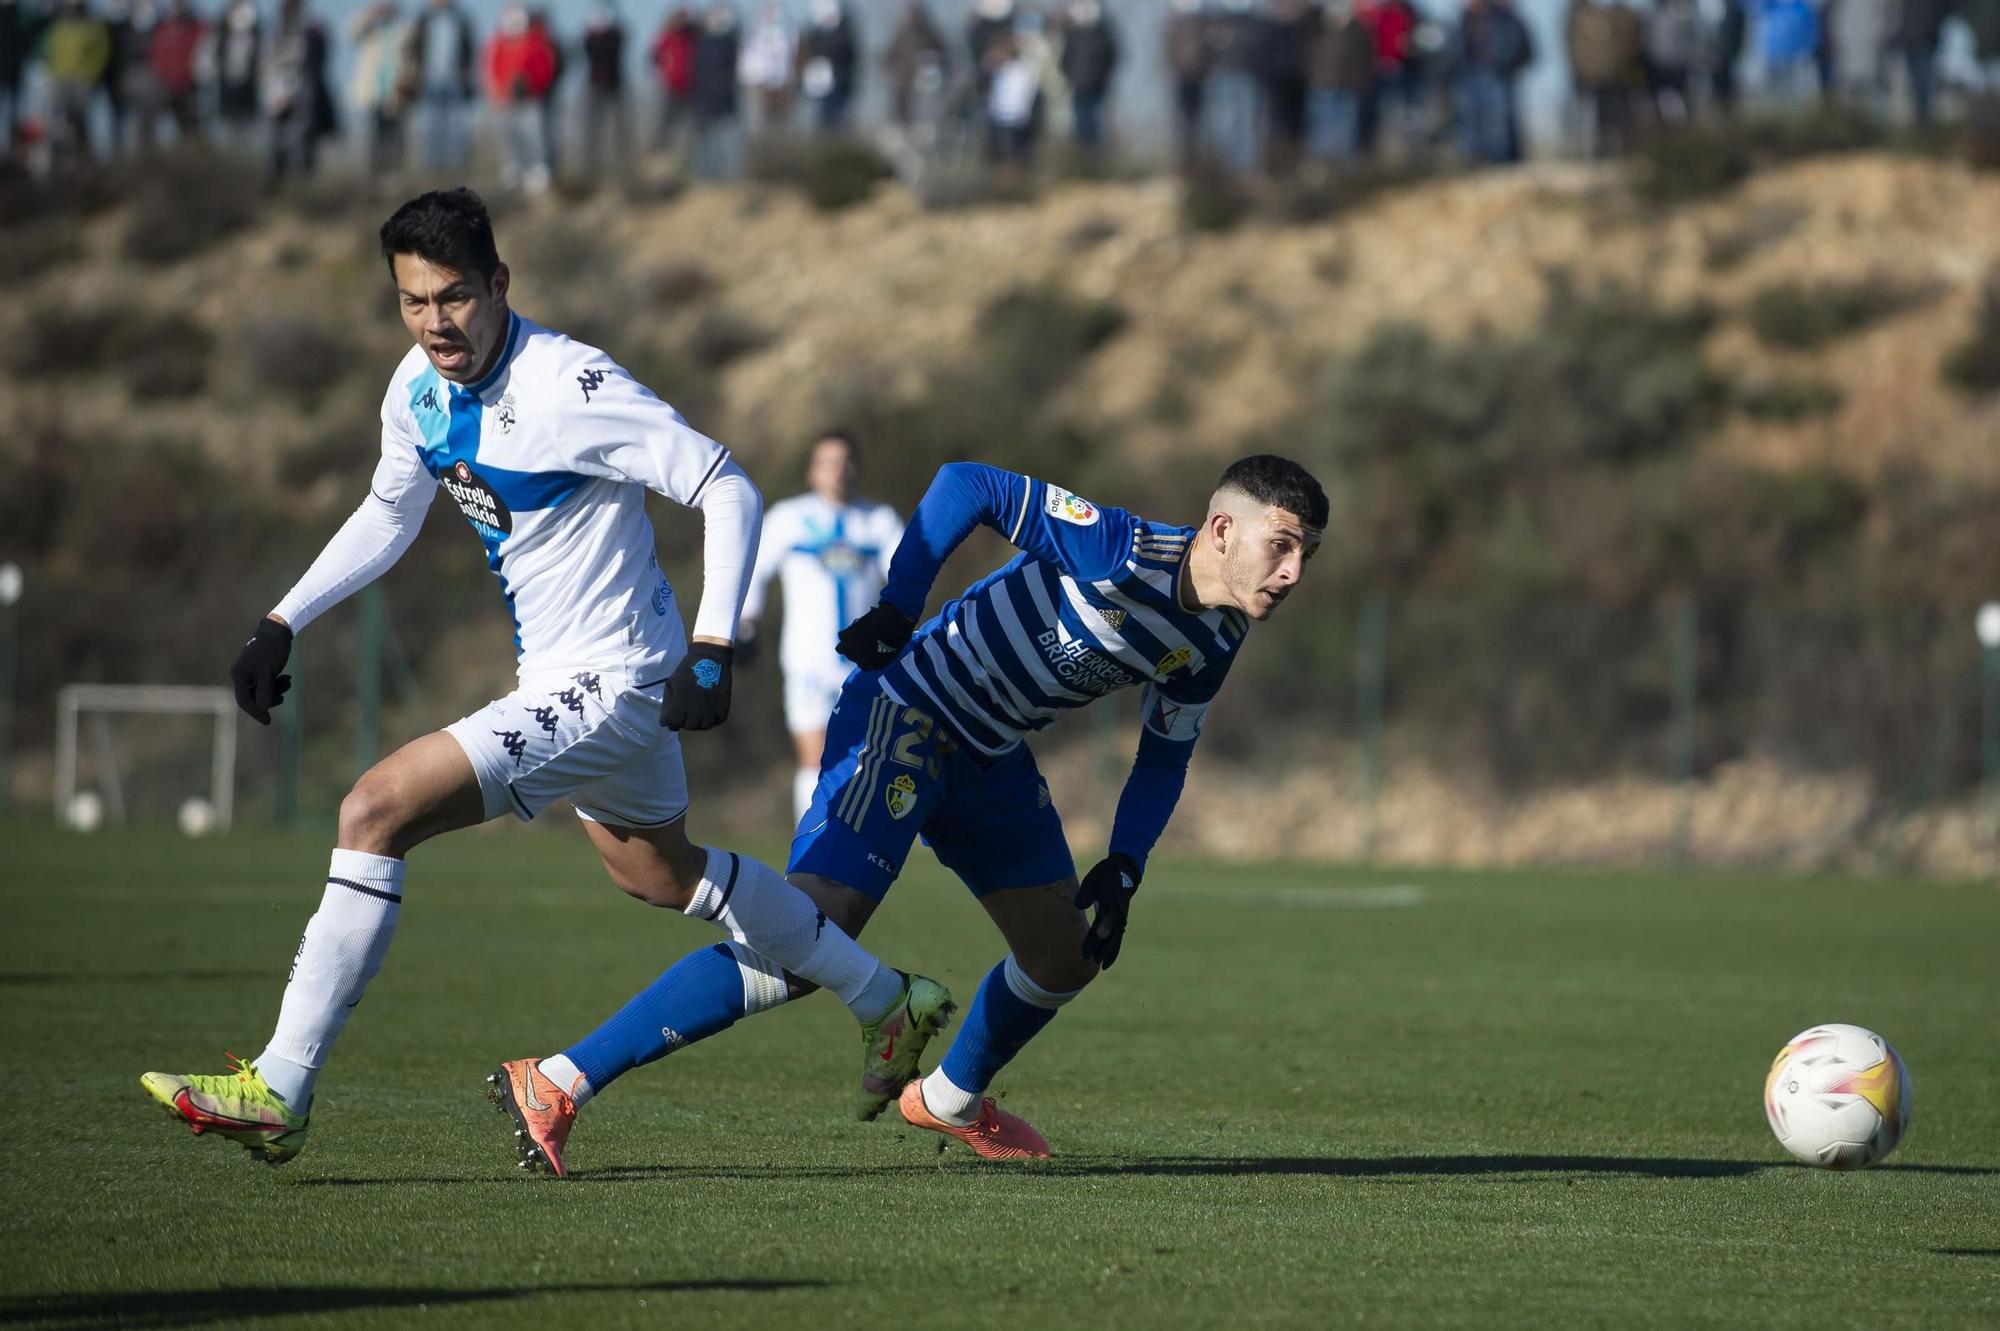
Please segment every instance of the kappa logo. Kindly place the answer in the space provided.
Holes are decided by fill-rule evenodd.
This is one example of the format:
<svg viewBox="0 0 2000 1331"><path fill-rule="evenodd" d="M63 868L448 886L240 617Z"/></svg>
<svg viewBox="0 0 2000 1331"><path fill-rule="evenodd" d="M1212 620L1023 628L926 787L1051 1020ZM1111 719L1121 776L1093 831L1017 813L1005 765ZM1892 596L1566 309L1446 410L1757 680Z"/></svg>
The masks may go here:
<svg viewBox="0 0 2000 1331"><path fill-rule="evenodd" d="M556 698L569 710L579 715L583 715L584 709L581 695L576 689L565 689L556 694Z"/></svg>
<svg viewBox="0 0 2000 1331"><path fill-rule="evenodd" d="M522 764L527 744L523 731L493 731L494 736L501 739L506 752L512 757L517 767Z"/></svg>
<svg viewBox="0 0 2000 1331"><path fill-rule="evenodd" d="M1114 633L1121 631L1127 617L1127 611L1105 607L1099 607L1097 611L1108 628Z"/></svg>
<svg viewBox="0 0 2000 1331"><path fill-rule="evenodd" d="M585 403L590 402L592 393L602 387L607 377L604 371L593 368L585 371L577 376L577 380L582 390Z"/></svg>
<svg viewBox="0 0 2000 1331"><path fill-rule="evenodd" d="M578 673L572 677L574 682L594 697L602 700L600 678L597 673Z"/></svg>
<svg viewBox="0 0 2000 1331"><path fill-rule="evenodd" d="M557 714L555 708L548 706L541 706L533 710L533 717L536 722L543 730L547 736L552 737L557 733Z"/></svg>
<svg viewBox="0 0 2000 1331"><path fill-rule="evenodd" d="M1193 649L1185 645L1165 654L1156 664L1154 668L1155 679L1164 679L1175 671L1188 666L1193 658Z"/></svg>
<svg viewBox="0 0 2000 1331"><path fill-rule="evenodd" d="M435 386L430 386L416 403L421 409L432 412L439 412L441 409Z"/></svg>
<svg viewBox="0 0 2000 1331"><path fill-rule="evenodd" d="M894 777L885 793L885 799L892 819L901 820L913 810L917 802L916 785L912 777L905 774Z"/></svg>
<svg viewBox="0 0 2000 1331"><path fill-rule="evenodd" d="M1098 522L1099 509L1089 501L1057 486L1048 485L1044 510L1053 518L1073 525L1088 526Z"/></svg>

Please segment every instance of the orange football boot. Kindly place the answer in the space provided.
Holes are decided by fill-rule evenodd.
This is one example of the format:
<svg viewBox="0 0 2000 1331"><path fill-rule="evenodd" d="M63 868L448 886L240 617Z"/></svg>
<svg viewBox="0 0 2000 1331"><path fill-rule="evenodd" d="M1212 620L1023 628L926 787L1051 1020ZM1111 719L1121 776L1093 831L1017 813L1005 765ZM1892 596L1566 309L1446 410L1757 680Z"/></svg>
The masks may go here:
<svg viewBox="0 0 2000 1331"><path fill-rule="evenodd" d="M488 1097L516 1123L515 1142L520 1168L532 1172L546 1169L559 1179L568 1177L561 1155L578 1113L571 1097L540 1072L539 1058L505 1062L488 1079Z"/></svg>
<svg viewBox="0 0 2000 1331"><path fill-rule="evenodd" d="M991 1097L982 1100L978 1117L972 1124L961 1127L944 1121L932 1113L924 1102L921 1079L908 1082L902 1092L898 1103L901 1116L912 1126L940 1133L960 1140L981 1157L995 1159L1049 1158L1050 1152L1045 1139L1023 1119L999 1109Z"/></svg>

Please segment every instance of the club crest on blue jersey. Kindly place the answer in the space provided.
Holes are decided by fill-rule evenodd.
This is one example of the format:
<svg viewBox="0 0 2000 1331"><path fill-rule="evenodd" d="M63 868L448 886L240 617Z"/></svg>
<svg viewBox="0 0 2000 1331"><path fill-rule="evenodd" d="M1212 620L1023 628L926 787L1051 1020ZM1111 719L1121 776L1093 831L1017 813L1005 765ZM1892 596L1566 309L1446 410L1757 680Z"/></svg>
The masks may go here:
<svg viewBox="0 0 2000 1331"><path fill-rule="evenodd" d="M715 688L721 682L722 672L720 664L712 659L702 659L695 664L692 673L698 685L705 689Z"/></svg>
<svg viewBox="0 0 2000 1331"><path fill-rule="evenodd" d="M1194 655L1193 648L1184 645L1169 652L1160 658L1154 668L1154 676L1156 680L1164 680L1175 671L1191 665Z"/></svg>
<svg viewBox="0 0 2000 1331"><path fill-rule="evenodd" d="M463 460L459 460L439 476L440 481L481 536L489 540L497 540L511 534L513 527L513 514L494 489Z"/></svg>
<svg viewBox="0 0 2000 1331"><path fill-rule="evenodd" d="M502 433L510 433L518 420L517 403L514 395L510 392L502 396L496 405L496 424Z"/></svg>
<svg viewBox="0 0 2000 1331"><path fill-rule="evenodd" d="M913 810L917 801L916 785L912 777L905 774L896 776L890 783L885 793L885 800L892 819L901 820Z"/></svg>

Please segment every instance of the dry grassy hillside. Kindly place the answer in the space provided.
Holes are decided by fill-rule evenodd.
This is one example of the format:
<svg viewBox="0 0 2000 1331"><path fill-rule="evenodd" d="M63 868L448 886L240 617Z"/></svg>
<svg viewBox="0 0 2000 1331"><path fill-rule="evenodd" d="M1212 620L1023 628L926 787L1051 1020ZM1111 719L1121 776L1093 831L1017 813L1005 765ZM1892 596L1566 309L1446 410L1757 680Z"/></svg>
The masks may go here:
<svg viewBox="0 0 2000 1331"><path fill-rule="evenodd" d="M662 202L556 201L504 209L496 220L523 312L604 343L704 428L731 441L775 490L809 432L831 416L900 421L931 436L911 469L958 450L1002 450L1016 420L1037 433L1024 465L1088 454L1094 484L1126 478L1149 503L1244 447L1285 438L1318 410L1325 377L1388 323L1416 324L1448 348L1537 338L1552 289L1610 289L1659 308L1702 307L1698 358L1735 396L1686 435L1699 464L1837 475L1864 497L1915 476L1939 495L2000 495L2000 396L1947 385L1939 366L1977 332L1989 274L2000 272L2000 177L1937 161L1853 154L1766 171L1720 199L1668 209L1642 206L1614 169L1561 164L1411 185L1312 225L1252 221L1218 234L1189 230L1174 181L1062 185L1032 204L932 212L897 187L834 215L777 186L701 189ZM116 206L11 226L12 240L45 257L10 272L0 416L17 426L1 446L25 484L13 506L48 512L0 540L79 579L86 556L58 518L77 484L58 455L179 440L239 486L288 552L306 548L351 502L368 459L383 376L403 347L371 236L383 204L330 191L303 206L270 206L173 264L138 259L148 208ZM1934 869L1974 872L1993 852L1968 797L1882 824L1880 782L1836 764L1805 771L1761 753L1729 752L1707 765L1691 813L1657 772L1515 789L1418 748L1392 764L1375 814L1327 812L1358 807L1353 748L1333 737L1289 754L1283 780L1252 758L1212 759L1175 841L1184 850L1350 854L1463 861L1655 858L1679 825L1713 859L1865 863L1878 853ZM1024 290L1108 312L1094 332L1050 325L1051 347L1084 336L1077 360L952 396L996 356L991 311ZM1963 513L1937 525L1940 605L1998 578L1990 525ZM453 636L486 632L486 623L441 628L425 659L468 687L505 672ZM1911 524L1875 507L1852 538L1894 547ZM1043 309L1031 303L1005 355L1031 359ZM901 499L920 481L878 450L875 475ZM80 646L66 638L40 677L77 678ZM1077 836L1100 832L1106 806L1078 798ZM1366 485L1349 478L1349 505L1368 505ZM1813 320L1845 299L1829 331Z"/></svg>

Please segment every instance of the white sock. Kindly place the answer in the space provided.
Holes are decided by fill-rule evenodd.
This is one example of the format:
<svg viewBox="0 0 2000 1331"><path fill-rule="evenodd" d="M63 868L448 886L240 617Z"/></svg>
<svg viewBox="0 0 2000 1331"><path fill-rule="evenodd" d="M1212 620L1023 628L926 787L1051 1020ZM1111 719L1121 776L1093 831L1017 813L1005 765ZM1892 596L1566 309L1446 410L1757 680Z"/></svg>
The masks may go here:
<svg viewBox="0 0 2000 1331"><path fill-rule="evenodd" d="M579 1109L595 1095L595 1089L574 1062L564 1054L557 1055L539 1060L538 1067L540 1074L571 1097L575 1106Z"/></svg>
<svg viewBox="0 0 2000 1331"><path fill-rule="evenodd" d="M798 767L795 772L793 783L794 825L802 821L811 806L814 792L818 782L819 773L817 767Z"/></svg>
<svg viewBox="0 0 2000 1331"><path fill-rule="evenodd" d="M715 923L736 941L788 971L836 994L859 1021L875 1021L893 1006L902 989L902 979L823 915L805 894L763 863L730 851L708 847L708 868L684 914Z"/></svg>
<svg viewBox="0 0 2000 1331"><path fill-rule="evenodd" d="M346 849L333 851L321 906L307 924L292 966L275 1031L255 1065L276 1094L295 1112L306 1111L319 1070L371 978L378 972L393 937L400 911L405 861Z"/></svg>
<svg viewBox="0 0 2000 1331"><path fill-rule="evenodd" d="M922 1093L925 1106L938 1118L954 1126L967 1127L977 1119L983 1097L979 1092L963 1090L950 1080L940 1066L922 1081Z"/></svg>

